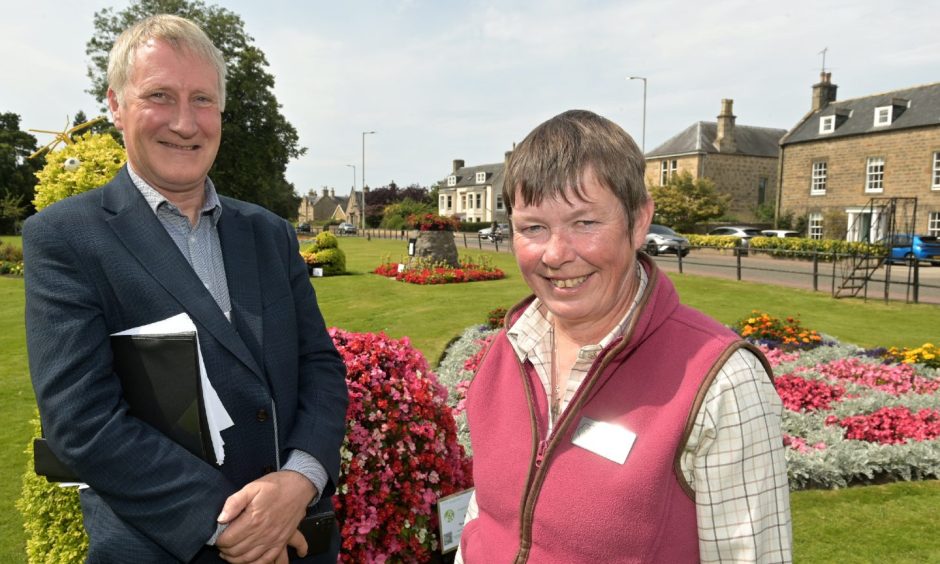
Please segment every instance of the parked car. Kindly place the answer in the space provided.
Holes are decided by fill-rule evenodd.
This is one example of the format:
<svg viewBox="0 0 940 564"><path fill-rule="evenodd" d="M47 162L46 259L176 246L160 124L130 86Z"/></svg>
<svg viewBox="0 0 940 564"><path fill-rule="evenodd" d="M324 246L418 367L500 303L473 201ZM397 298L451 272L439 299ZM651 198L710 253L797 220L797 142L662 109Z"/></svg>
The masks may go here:
<svg viewBox="0 0 940 564"><path fill-rule="evenodd" d="M904 261L908 262L919 261L929 261L932 266L940 266L940 239L936 236L901 234L895 234L891 242L889 258L892 262Z"/></svg>
<svg viewBox="0 0 940 564"><path fill-rule="evenodd" d="M758 229L752 227L742 226L725 226L712 229L708 233L708 235L731 236L739 237L740 241L740 255L747 255L747 250L750 238L754 237L763 236L762 232Z"/></svg>
<svg viewBox="0 0 940 564"><path fill-rule="evenodd" d="M645 239L646 243L645 250L650 256L655 256L661 253L672 253L684 257L690 252L690 245L689 241L668 227L655 224L651 224Z"/></svg>
<svg viewBox="0 0 940 564"><path fill-rule="evenodd" d="M495 233L492 224L485 228L478 230L478 236L480 239L493 240L497 241L501 240L509 234L509 223L497 223Z"/></svg>
<svg viewBox="0 0 940 564"><path fill-rule="evenodd" d="M306 222L302 222L297 225L297 227L296 231L302 233L310 233L311 231L311 227L310 223Z"/></svg>
<svg viewBox="0 0 940 564"><path fill-rule="evenodd" d="M770 230L762 230L761 234L766 237L789 238L795 238L800 237L800 233L796 231L790 230L780 230L772 229Z"/></svg>
<svg viewBox="0 0 940 564"><path fill-rule="evenodd" d="M336 229L337 233L342 234L357 234L357 227L353 224L347 222L343 222L338 225Z"/></svg>

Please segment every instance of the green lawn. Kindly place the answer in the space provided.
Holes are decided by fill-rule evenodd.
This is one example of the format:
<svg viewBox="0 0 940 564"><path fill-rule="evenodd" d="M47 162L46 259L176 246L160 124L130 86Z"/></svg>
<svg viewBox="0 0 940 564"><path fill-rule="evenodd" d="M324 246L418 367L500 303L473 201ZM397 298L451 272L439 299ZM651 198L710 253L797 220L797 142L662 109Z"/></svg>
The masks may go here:
<svg viewBox="0 0 940 564"><path fill-rule="evenodd" d="M367 273L385 259L398 260L407 252L403 241L340 237L351 275L313 280L327 324L354 331L383 331L394 337L408 336L434 365L449 340L470 325L483 322L489 309L509 306L528 293L510 254L468 251L469 256L484 254L508 274L502 281L424 287L400 283ZM932 533L940 527L940 482L925 482L818 492L793 493L795 546L797 562L940 562L940 537ZM939 306L832 300L828 295L782 288L686 275L674 275L682 300L729 324L757 307L776 315L799 315L807 326L849 342L870 346L918 346L927 341L938 342ZM23 452L29 438L29 420L33 415L34 401L28 379L24 340L22 279L0 277L0 354L5 360L0 366L0 528L0 562L24 562L20 516L13 507L25 462ZM19 238L3 238L17 245Z"/></svg>

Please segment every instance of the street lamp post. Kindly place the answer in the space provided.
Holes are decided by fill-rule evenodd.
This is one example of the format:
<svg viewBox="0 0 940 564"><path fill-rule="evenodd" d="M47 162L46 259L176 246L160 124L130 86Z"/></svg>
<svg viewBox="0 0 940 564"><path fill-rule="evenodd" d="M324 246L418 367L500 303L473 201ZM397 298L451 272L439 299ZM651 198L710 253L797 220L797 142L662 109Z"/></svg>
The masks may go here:
<svg viewBox="0 0 940 564"><path fill-rule="evenodd" d="M646 118L646 110L647 88L647 78L638 76L630 76L629 79L632 80L643 80L643 110L642 133L641 148L645 156L645 140Z"/></svg>
<svg viewBox="0 0 940 564"><path fill-rule="evenodd" d="M352 164L348 164L344 165L353 169L353 183L352 185L354 191L357 183L356 176L356 165Z"/></svg>
<svg viewBox="0 0 940 564"><path fill-rule="evenodd" d="M365 192L365 136L369 134L375 134L377 131L366 131L362 133L362 183L362 198L361 221L361 229L365 231L365 215L366 211Z"/></svg>

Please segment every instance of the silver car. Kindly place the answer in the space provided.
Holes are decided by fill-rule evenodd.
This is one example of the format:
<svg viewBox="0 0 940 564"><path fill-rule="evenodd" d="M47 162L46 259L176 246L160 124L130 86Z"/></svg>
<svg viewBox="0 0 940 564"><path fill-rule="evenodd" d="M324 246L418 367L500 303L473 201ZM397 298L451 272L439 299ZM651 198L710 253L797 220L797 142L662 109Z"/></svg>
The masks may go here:
<svg viewBox="0 0 940 564"><path fill-rule="evenodd" d="M662 253L672 253L684 257L690 252L690 245L689 241L668 227L655 224L651 224L645 240L646 240L645 250L648 255L655 256Z"/></svg>

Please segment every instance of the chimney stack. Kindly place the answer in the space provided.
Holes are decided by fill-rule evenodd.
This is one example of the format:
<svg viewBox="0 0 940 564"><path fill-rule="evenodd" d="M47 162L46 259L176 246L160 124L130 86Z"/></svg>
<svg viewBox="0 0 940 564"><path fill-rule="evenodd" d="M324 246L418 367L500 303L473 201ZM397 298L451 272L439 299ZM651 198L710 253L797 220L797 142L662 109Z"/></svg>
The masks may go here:
<svg viewBox="0 0 940 564"><path fill-rule="evenodd" d="M717 131L715 144L719 152L724 153L732 153L736 152L735 129L735 117L732 112L733 99L722 99L722 105L721 112L717 117Z"/></svg>
<svg viewBox="0 0 940 564"><path fill-rule="evenodd" d="M831 73L827 72L820 72L820 82L812 86L813 93L812 96L812 111L816 112L826 108L832 102L836 100L837 85L831 84Z"/></svg>
<svg viewBox="0 0 940 564"><path fill-rule="evenodd" d="M455 174L459 169L464 167L465 165L465 161L461 159L454 159L453 162L453 168L452 173Z"/></svg>
<svg viewBox="0 0 940 564"><path fill-rule="evenodd" d="M335 198L335 190L334 188L330 188L330 194L329 194L331 198Z"/></svg>
<svg viewBox="0 0 940 564"><path fill-rule="evenodd" d="M324 187L320 190L322 190L322 197L324 198L328 197L329 193L329 189L326 187Z"/></svg>

